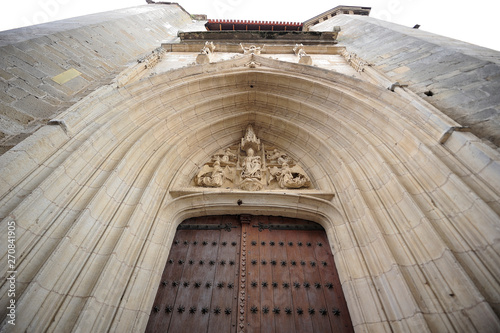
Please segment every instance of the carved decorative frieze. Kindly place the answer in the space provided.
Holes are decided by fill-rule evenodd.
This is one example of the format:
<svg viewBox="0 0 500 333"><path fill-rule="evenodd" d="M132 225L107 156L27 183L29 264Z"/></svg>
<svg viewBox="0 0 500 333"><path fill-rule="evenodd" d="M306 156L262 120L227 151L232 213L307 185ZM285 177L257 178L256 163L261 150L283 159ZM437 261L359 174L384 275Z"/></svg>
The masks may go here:
<svg viewBox="0 0 500 333"><path fill-rule="evenodd" d="M252 125L248 125L245 134L241 139L238 145L230 146L218 152L211 157L210 161L203 165L195 177L194 182L195 186L210 187L237 188L249 191L258 191L265 188L270 189L295 189L308 188L312 185L310 179L306 173L287 153L282 151L275 147L266 147L256 135Z"/></svg>

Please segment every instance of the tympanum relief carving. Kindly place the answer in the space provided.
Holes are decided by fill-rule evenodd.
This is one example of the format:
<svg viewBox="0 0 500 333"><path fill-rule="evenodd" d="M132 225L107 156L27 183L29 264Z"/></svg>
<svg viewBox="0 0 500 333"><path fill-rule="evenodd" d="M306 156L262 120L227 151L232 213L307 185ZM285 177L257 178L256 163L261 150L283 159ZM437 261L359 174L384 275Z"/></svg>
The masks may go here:
<svg viewBox="0 0 500 333"><path fill-rule="evenodd" d="M196 186L208 187L237 188L249 191L258 191L264 189L295 189L308 188L312 185L310 179L303 169L285 152L275 147L266 147L256 135L252 125L248 125L245 134L238 145L229 146L213 155L210 160L201 167L194 180Z"/></svg>

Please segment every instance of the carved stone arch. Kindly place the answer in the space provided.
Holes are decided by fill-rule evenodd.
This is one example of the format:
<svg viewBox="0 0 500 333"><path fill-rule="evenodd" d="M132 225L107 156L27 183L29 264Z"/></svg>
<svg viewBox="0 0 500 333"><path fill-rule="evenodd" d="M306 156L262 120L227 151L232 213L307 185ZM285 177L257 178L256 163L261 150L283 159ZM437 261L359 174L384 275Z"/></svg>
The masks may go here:
<svg viewBox="0 0 500 333"><path fill-rule="evenodd" d="M19 271L23 279L18 286L18 312L26 316L17 329L27 331L31 327L52 331L89 327L96 331L140 331L145 327L159 273L177 226L185 216L223 214L229 211L269 214L296 215L323 224L339 258L339 270L356 330L449 331L481 331L499 325L498 245L499 195L498 159L469 134L450 130L458 125L410 93L390 90L331 71L254 56L256 68L245 66L253 57L247 56L220 63L188 67L149 77L124 87L105 86L60 116L67 125L67 133L58 127L45 127L1 158L11 172L0 177L1 219L15 219L18 226ZM319 188L334 196L267 193L176 193L178 183L190 180L195 171L213 152L239 140L247 123L257 124L262 138L296 154Z"/></svg>

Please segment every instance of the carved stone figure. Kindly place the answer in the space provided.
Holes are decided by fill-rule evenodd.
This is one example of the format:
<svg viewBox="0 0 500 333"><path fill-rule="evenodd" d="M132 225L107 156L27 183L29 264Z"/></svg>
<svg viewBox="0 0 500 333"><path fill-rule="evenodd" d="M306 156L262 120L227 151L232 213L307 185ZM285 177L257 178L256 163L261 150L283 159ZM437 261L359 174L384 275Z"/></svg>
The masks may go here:
<svg viewBox="0 0 500 333"><path fill-rule="evenodd" d="M296 55L300 57L307 55L304 49L304 45L302 44L296 44L293 50Z"/></svg>
<svg viewBox="0 0 500 333"><path fill-rule="evenodd" d="M263 50L264 46L260 47L258 47L254 45L246 46L241 43L240 44L240 45L245 55L246 54L253 54L260 55L262 50Z"/></svg>
<svg viewBox="0 0 500 333"><path fill-rule="evenodd" d="M205 64L210 62L211 61L211 57L215 49L215 44L214 46L213 42L209 42L207 41L202 49L198 55L196 59L196 63L199 64Z"/></svg>
<svg viewBox="0 0 500 333"><path fill-rule="evenodd" d="M352 67L358 72L360 72L364 71L364 67L368 64L365 61L354 53L343 50L341 54L351 66Z"/></svg>
<svg viewBox="0 0 500 333"><path fill-rule="evenodd" d="M234 170L227 165L224 169L221 165L220 161L216 160L211 168L207 163L202 167L195 178L195 184L199 186L210 187L221 187L226 180L234 181Z"/></svg>
<svg viewBox="0 0 500 333"><path fill-rule="evenodd" d="M205 45L200 52L201 54L205 54L210 55L215 51L215 45L211 42L206 41L205 44Z"/></svg>
<svg viewBox="0 0 500 333"><path fill-rule="evenodd" d="M261 179L262 175L261 170L262 165L260 156L254 156L254 152L252 148L248 148L247 152L247 156L243 159L242 165L243 169L241 173L241 178L252 178Z"/></svg>
<svg viewBox="0 0 500 333"><path fill-rule="evenodd" d="M268 163L279 164L281 165L286 162L287 163L292 163L293 161L292 159L288 157L288 155L282 152L277 149L275 149L271 152L266 153L266 157L268 161Z"/></svg>
<svg viewBox="0 0 500 333"><path fill-rule="evenodd" d="M249 61L251 62L245 64L244 66L251 68L255 68L262 65L260 64L262 63L259 63L255 61L251 60L253 61Z"/></svg>
<svg viewBox="0 0 500 333"><path fill-rule="evenodd" d="M281 156L281 152L276 149L275 149L271 152L266 154L266 158L270 161L277 161L280 156Z"/></svg>
<svg viewBox="0 0 500 333"><path fill-rule="evenodd" d="M199 172L196 178L196 184L200 186L215 187L219 187L223 185L224 179L224 173L219 161L216 161L212 168L208 165L204 165L204 166Z"/></svg>
<svg viewBox="0 0 500 333"><path fill-rule="evenodd" d="M269 170L271 176L269 181L276 179L278 183L281 188L288 188L295 189L302 188L310 186L310 180L309 178L302 169L302 168L296 165L297 166L290 167L286 162L282 164L282 168L274 167Z"/></svg>
<svg viewBox="0 0 500 333"><path fill-rule="evenodd" d="M294 53L299 57L299 63L307 65L312 65L312 60L311 56L307 55L307 54L304 49L304 45L302 44L296 44L294 48L293 49Z"/></svg>
<svg viewBox="0 0 500 333"><path fill-rule="evenodd" d="M226 148L224 151L224 155L222 156L221 161L225 163L230 163L228 162L234 161L237 159L237 155L236 155L233 153L232 153L230 148Z"/></svg>
<svg viewBox="0 0 500 333"><path fill-rule="evenodd" d="M285 188L295 188L310 187L310 180L300 167L295 166L291 169L286 162L282 164L281 178L279 181L280 187Z"/></svg>
<svg viewBox="0 0 500 333"><path fill-rule="evenodd" d="M240 189L248 191L259 191L263 188L263 184L258 180L253 178L246 178L239 186Z"/></svg>

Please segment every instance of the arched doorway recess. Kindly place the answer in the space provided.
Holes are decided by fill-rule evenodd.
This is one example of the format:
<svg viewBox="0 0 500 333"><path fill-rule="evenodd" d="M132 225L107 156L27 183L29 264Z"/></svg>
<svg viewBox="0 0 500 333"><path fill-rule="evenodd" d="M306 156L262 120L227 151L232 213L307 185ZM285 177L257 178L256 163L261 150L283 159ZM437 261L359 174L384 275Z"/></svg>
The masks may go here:
<svg viewBox="0 0 500 333"><path fill-rule="evenodd" d="M66 330L73 327L85 327L97 331L144 331L178 224L187 218L206 215L247 214L302 218L322 224L328 236L354 327L356 331L492 331L500 325L498 225L500 210L498 159L486 152L470 133L450 131L456 123L402 89L396 92L331 71L259 57L244 56L226 62L188 67L153 76L123 87L103 87L61 116L68 128L44 127L7 156L18 169L1 177L1 219L13 219L17 223L19 259L18 311L27 316L19 324L19 331L35 326L43 330ZM195 188L188 186L202 164L218 150L239 141L250 122L261 139L291 153L310 177L315 191L245 191ZM245 65L256 60L256 69Z"/></svg>
<svg viewBox="0 0 500 333"><path fill-rule="evenodd" d="M320 225L303 220L270 216L227 215L194 218L188 219L179 225L152 309L146 332L353 332L352 326L331 251L324 230Z"/></svg>

